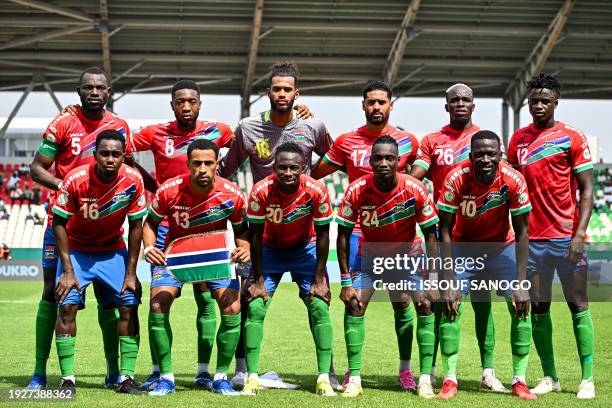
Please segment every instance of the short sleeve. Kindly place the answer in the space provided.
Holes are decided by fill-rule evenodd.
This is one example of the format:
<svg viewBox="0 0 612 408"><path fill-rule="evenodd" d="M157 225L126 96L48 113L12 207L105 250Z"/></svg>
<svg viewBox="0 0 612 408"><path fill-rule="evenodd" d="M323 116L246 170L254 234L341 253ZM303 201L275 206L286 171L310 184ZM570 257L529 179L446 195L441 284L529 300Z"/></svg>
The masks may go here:
<svg viewBox="0 0 612 408"><path fill-rule="evenodd" d="M570 135L570 149L569 149L572 168L575 174L587 170L592 169L593 167L590 150L586 136L581 132L572 132Z"/></svg>
<svg viewBox="0 0 612 408"><path fill-rule="evenodd" d="M125 152L124 154L126 158L131 158L133 157L134 149L132 139L132 134L128 124L124 120L125 138L126 143L125 148Z"/></svg>
<svg viewBox="0 0 612 408"><path fill-rule="evenodd" d="M239 225L243 223L246 219L246 212L245 208L246 200L244 194L241 193L236 195L235 204L233 213L229 217L230 222L234 225Z"/></svg>
<svg viewBox="0 0 612 408"><path fill-rule="evenodd" d="M459 186L457 181L461 177L455 177L454 180L456 181L451 181L451 176L456 172L450 172L446 177L439 192L439 196L437 204L437 208L441 211L443 211L454 214L458 211L459 204L461 199Z"/></svg>
<svg viewBox="0 0 612 408"><path fill-rule="evenodd" d="M432 226L439 222L439 220L435 206L428 193L425 186L420 181L415 189L416 203L416 216L418 224L422 228L427 228Z"/></svg>
<svg viewBox="0 0 612 408"><path fill-rule="evenodd" d="M324 124L320 121L320 125L316 135L317 139L314 147L314 151L320 156L324 156L330 149L333 144L333 141L328 130Z"/></svg>
<svg viewBox="0 0 612 408"><path fill-rule="evenodd" d="M66 113L62 115L58 115L47 127L43 134L43 141L38 150L39 153L51 158L55 158L58 152L62 150L62 145L66 143L66 121L61 120L66 117Z"/></svg>
<svg viewBox="0 0 612 408"><path fill-rule="evenodd" d="M313 221L315 226L327 225L332 221L333 217L333 212L330 197L327 191L324 186L320 183L319 187L321 191L316 193L316 199L312 201L314 206L313 211Z"/></svg>
<svg viewBox="0 0 612 408"><path fill-rule="evenodd" d="M344 168L346 163L346 156L342 150L342 146L344 138L345 137L341 136L336 139L328 150L323 157L324 161L338 168Z"/></svg>
<svg viewBox="0 0 612 408"><path fill-rule="evenodd" d="M415 136L409 133L409 137L411 142L411 149L407 154L407 164L413 166L418 156L419 148L419 143Z"/></svg>
<svg viewBox="0 0 612 408"><path fill-rule="evenodd" d="M135 220L143 218L147 213L146 198L145 198L143 181L138 176L136 183L136 190L132 197L130 201L130 206L128 210L128 220Z"/></svg>
<svg viewBox="0 0 612 408"><path fill-rule="evenodd" d="M260 184L256 184L252 189L251 194L249 194L247 213L247 219L250 224L263 224L265 221L265 213L267 205L267 199L264 188L257 188Z"/></svg>
<svg viewBox="0 0 612 408"><path fill-rule="evenodd" d="M71 182L67 185L63 184L56 194L56 197L54 205L52 209L53 214L60 216L66 219L70 219L73 214L77 211L78 207L76 193L77 194L74 177ZM69 173L67 176L71 174Z"/></svg>
<svg viewBox="0 0 612 408"><path fill-rule="evenodd" d="M517 216L529 212L532 208L530 201L526 182L523 176L517 171L510 170L509 172L512 172L512 177L510 177L508 181L509 191L509 200L511 216Z"/></svg>
<svg viewBox="0 0 612 408"><path fill-rule="evenodd" d="M229 148L234 138L234 133L230 126L224 123L218 122L217 121L216 126L220 133L220 136L215 142L219 148Z"/></svg>
<svg viewBox="0 0 612 408"><path fill-rule="evenodd" d="M431 163L431 156L432 150L431 145L430 138L426 136L426 137L422 139L421 143L418 147L418 152L417 150L416 158L413 165L417 165L421 167L427 171L430 167Z"/></svg>
<svg viewBox="0 0 612 408"><path fill-rule="evenodd" d="M230 144L229 150L225 156L221 160L216 173L223 177L230 177L242 164L248 156L248 153L244 145L242 130L241 125L239 124L234 133L234 136Z"/></svg>
<svg viewBox="0 0 612 408"><path fill-rule="evenodd" d="M135 152L146 151L150 151L152 146L153 134L153 126L148 126L141 129L131 137L133 149Z"/></svg>
<svg viewBox="0 0 612 408"><path fill-rule="evenodd" d="M518 158L517 145L515 142L515 138L517 137L517 133L515 133L510 140L508 145L507 158L509 164L516 169L520 168L519 167L519 162Z"/></svg>
<svg viewBox="0 0 612 408"><path fill-rule="evenodd" d="M164 185L157 190L151 204L148 209L148 214L153 218L160 222L164 217L168 215L168 194L167 196L168 189L163 189Z"/></svg>
<svg viewBox="0 0 612 408"><path fill-rule="evenodd" d="M336 217L336 222L340 225L350 228L354 227L358 220L358 205L357 188L350 188L354 185L350 185L348 189L341 204Z"/></svg>

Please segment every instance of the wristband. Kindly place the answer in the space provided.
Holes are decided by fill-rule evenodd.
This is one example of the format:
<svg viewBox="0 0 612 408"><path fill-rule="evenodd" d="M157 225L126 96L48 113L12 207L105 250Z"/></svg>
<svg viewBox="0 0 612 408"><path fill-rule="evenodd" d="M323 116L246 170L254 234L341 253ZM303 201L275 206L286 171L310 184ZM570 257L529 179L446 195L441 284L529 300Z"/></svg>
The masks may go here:
<svg viewBox="0 0 612 408"><path fill-rule="evenodd" d="M153 245L151 245L143 249L143 254L146 258L146 256L151 250L155 248Z"/></svg>

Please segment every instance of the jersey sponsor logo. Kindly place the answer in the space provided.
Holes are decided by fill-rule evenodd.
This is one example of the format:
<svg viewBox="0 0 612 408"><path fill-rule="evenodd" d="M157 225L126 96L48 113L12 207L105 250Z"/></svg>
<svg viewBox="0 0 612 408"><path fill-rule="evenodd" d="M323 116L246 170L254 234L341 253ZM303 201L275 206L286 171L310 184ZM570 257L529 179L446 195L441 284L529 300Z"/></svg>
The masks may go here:
<svg viewBox="0 0 612 408"><path fill-rule="evenodd" d="M159 188L158 192L160 192L175 186L178 185L182 184L183 180L183 178L179 178L163 185Z"/></svg>
<svg viewBox="0 0 612 408"><path fill-rule="evenodd" d="M519 195L518 202L521 204L525 204L527 202L528 198L528 197L527 193L524 192Z"/></svg>
<svg viewBox="0 0 612 408"><path fill-rule="evenodd" d="M257 141L256 140L255 147L256 151L259 158L264 159L270 157L271 153L270 152L269 140L267 139L262 139Z"/></svg>
<svg viewBox="0 0 612 408"><path fill-rule="evenodd" d="M318 207L319 213L323 214L327 212L329 208L328 204L326 203L322 204Z"/></svg>
<svg viewBox="0 0 612 408"><path fill-rule="evenodd" d="M308 187L313 189L319 193L320 197L319 203L320 202L321 203L325 201L327 197L327 192L321 187L318 184L310 182L311 181L306 181L305 185Z"/></svg>
<svg viewBox="0 0 612 408"><path fill-rule="evenodd" d="M251 210L256 212L260 210L260 206L257 202L253 201L251 201L250 206L249 204Z"/></svg>
<svg viewBox="0 0 612 408"><path fill-rule="evenodd" d="M224 188L241 197L243 196L243 194L241 190L234 187L227 183L224 183Z"/></svg>

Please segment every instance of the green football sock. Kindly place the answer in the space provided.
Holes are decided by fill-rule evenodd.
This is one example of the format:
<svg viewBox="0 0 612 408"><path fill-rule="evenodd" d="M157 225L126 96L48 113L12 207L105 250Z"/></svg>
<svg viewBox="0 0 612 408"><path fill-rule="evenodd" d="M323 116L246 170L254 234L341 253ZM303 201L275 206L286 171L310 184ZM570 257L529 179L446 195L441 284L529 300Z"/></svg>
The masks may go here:
<svg viewBox="0 0 612 408"><path fill-rule="evenodd" d="M216 372L227 373L231 362L234 356L240 335L240 314L234 315L221 315L221 322L218 330L216 339L217 349L217 368Z"/></svg>
<svg viewBox="0 0 612 408"><path fill-rule="evenodd" d="M395 330L397 339L400 359L406 361L411 360L413 338L414 322L413 312L410 304L404 309L394 309Z"/></svg>
<svg viewBox="0 0 612 408"><path fill-rule="evenodd" d="M49 356L52 343L53 337L57 314L57 306L55 303L43 300L39 301L36 317L35 338L35 364L34 373L42 376L46 375L46 367Z"/></svg>
<svg viewBox="0 0 612 408"><path fill-rule="evenodd" d="M456 375L456 370L459 350L460 348L460 319L463 309L464 303L462 302L459 307L458 313L452 321L444 314L442 317L440 325L440 349L443 374L452 376Z"/></svg>
<svg viewBox="0 0 612 408"><path fill-rule="evenodd" d="M549 376L556 381L558 380L554 359L554 355L552 337L553 328L551 319L550 312L540 314L532 314L532 335L535 346L540 359L544 375Z"/></svg>
<svg viewBox="0 0 612 408"><path fill-rule="evenodd" d="M437 357L439 345L439 332L440 324L443 313L443 304L440 302L438 302L433 305L435 318L434 325L434 333L435 337L434 342L434 347L432 361L432 369L435 368Z"/></svg>
<svg viewBox="0 0 612 408"><path fill-rule="evenodd" d="M98 304L98 321L102 334L103 344L107 367L107 376L110 377L119 373L119 341L118 330L119 314L117 309L104 310Z"/></svg>
<svg viewBox="0 0 612 408"><path fill-rule="evenodd" d="M481 301L472 301L472 306L474 313L475 330L480 352L481 366L483 368L494 368L495 331L492 311L491 302Z"/></svg>
<svg viewBox="0 0 612 408"><path fill-rule="evenodd" d="M216 303L213 298L210 291L205 291L200 293L194 292L194 297L196 301L197 307L196 325L198 334L197 340L198 352L198 363L202 363L209 364L215 339L216 321Z"/></svg>
<svg viewBox="0 0 612 408"><path fill-rule="evenodd" d="M120 350L120 374L129 376L133 378L134 375L137 359L139 349L140 339L140 335L134 336L119 336Z"/></svg>
<svg viewBox="0 0 612 408"><path fill-rule="evenodd" d="M344 320L344 330L347 353L349 373L353 376L359 376L362 366L362 350L365 337L365 320L364 316L359 316L357 317L348 315L345 311Z"/></svg>
<svg viewBox="0 0 612 408"><path fill-rule="evenodd" d="M266 313L271 301L271 297L268 297L268 301L264 303L263 298L258 298L252 301L249 305L247 319L244 326L245 336L245 344L247 371L250 373L257 373L259 370L259 365L261 346L264 330L264 320Z"/></svg>
<svg viewBox="0 0 612 408"><path fill-rule="evenodd" d="M516 316L515 310L511 302L507 302L507 307L511 317L511 340L512 360L513 376L525 376L529 358L529 353L531 344L532 330L532 325L530 316L527 316L527 319L518 319Z"/></svg>
<svg viewBox="0 0 612 408"><path fill-rule="evenodd" d="M304 297L303 300L307 307L312 329L312 333L315 345L317 359L318 373L320 374L329 372L331 365L333 337L333 329L331 319L329 313L329 305L319 298L314 297L311 303L309 297Z"/></svg>
<svg viewBox="0 0 612 408"><path fill-rule="evenodd" d="M74 358L75 352L76 336L65 335L56 336L56 344L61 376L64 377L68 376L72 376L75 374L74 367Z"/></svg>
<svg viewBox="0 0 612 408"><path fill-rule="evenodd" d="M592 318L590 310L586 310L572 315L573 327L577 345L578 353L580 359L582 371L582 380L588 380L592 379L594 346L594 331Z"/></svg>
<svg viewBox="0 0 612 408"><path fill-rule="evenodd" d="M149 329L151 348L154 349L157 357L160 369L160 375L172 373L172 359L171 355L172 339L172 331L170 325L168 313L157 313L149 312Z"/></svg>
<svg viewBox="0 0 612 408"><path fill-rule="evenodd" d="M434 331L435 325L435 318L434 314L427 316L417 316L417 342L419 349L419 358L421 374L430 374L432 369L435 340L435 335Z"/></svg>

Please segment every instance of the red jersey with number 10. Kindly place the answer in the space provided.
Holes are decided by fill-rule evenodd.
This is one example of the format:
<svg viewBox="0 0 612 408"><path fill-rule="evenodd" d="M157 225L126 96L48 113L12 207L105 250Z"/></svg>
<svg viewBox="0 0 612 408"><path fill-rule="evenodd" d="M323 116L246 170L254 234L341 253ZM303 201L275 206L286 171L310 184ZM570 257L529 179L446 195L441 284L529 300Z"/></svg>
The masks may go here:
<svg viewBox="0 0 612 408"><path fill-rule="evenodd" d="M266 245L277 248L293 248L305 245L313 241L315 236L314 225L325 225L331 222L333 214L329 195L323 184L306 175L302 174L299 181L300 184L296 193L289 195L282 193L278 185L278 176L274 174L265 178L254 186L249 197L249 202L247 213L249 223L258 224L265 223L263 240Z"/></svg>
<svg viewBox="0 0 612 408"><path fill-rule="evenodd" d="M483 184L477 180L470 162L455 167L447 176L440 191L440 196L437 206L439 210L451 213L456 215L454 227L452 233L452 240L458 242L513 242L515 237L510 225L509 213L513 216L519 215L531 210L526 182L522 175L505 162L500 162L496 176L491 184Z"/></svg>
<svg viewBox="0 0 612 408"><path fill-rule="evenodd" d="M529 238L533 240L568 238L572 237L577 226L579 214L576 204L576 185L575 174L593 168L587 138L582 132L558 121L553 127L546 129L538 129L532 124L515 132L509 142L508 155L509 163L520 171L524 176L528 186L533 209L530 214L529 229Z"/></svg>
<svg viewBox="0 0 612 408"><path fill-rule="evenodd" d="M132 138L135 151L152 151L154 158L157 182L161 184L170 179L182 175L190 174L187 165L187 148L194 141L198 139L205 139L213 141L219 148L228 147L233 139L233 132L229 126L223 123L198 120L194 129L186 132L180 129L175 121L148 126L137 132Z"/></svg>
<svg viewBox="0 0 612 408"><path fill-rule="evenodd" d="M54 214L69 219L67 230L69 242L69 248L87 252L93 252L112 251L125 248L122 226L127 216L130 221L146 216L146 203L142 178L136 171L125 165L121 166L115 179L110 183L103 183L95 174L95 164L88 164L74 169L66 174L52 210Z"/></svg>

